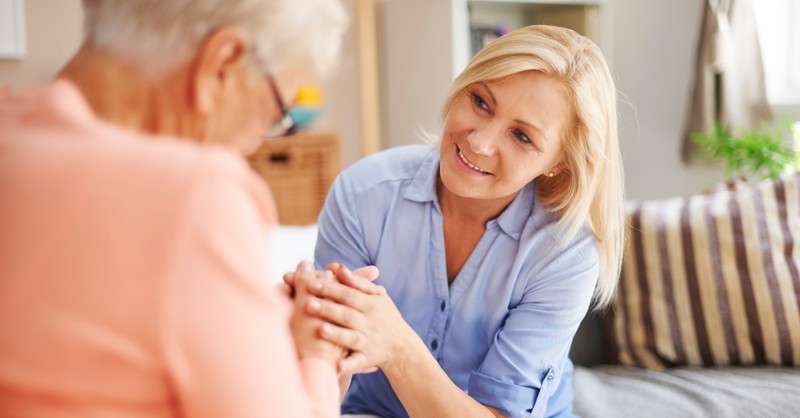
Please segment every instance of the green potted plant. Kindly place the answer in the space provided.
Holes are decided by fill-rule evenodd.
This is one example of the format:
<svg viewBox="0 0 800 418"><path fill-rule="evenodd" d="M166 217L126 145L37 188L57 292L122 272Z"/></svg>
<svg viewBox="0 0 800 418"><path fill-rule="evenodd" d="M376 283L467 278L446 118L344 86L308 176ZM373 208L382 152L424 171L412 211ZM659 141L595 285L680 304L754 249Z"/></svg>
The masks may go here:
<svg viewBox="0 0 800 418"><path fill-rule="evenodd" d="M766 126L748 130L743 130L737 135L717 121L711 134L696 132L692 134L692 139L700 146L699 153L704 156L723 161L726 167L725 176L729 183L739 179L759 180L775 178L788 169L795 169L797 165L797 152L792 145L785 140L785 131L781 129L771 129ZM792 125L786 124L790 129Z"/></svg>

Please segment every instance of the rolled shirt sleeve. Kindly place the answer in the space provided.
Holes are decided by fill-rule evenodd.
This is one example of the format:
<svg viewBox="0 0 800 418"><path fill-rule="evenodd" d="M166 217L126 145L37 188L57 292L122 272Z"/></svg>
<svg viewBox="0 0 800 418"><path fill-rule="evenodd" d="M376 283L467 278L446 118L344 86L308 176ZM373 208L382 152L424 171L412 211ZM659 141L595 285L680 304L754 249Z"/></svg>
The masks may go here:
<svg viewBox="0 0 800 418"><path fill-rule="evenodd" d="M507 318L494 336L494 340L478 370L471 373L468 386L468 393L479 402L497 409L508 417L544 417L550 398L560 386L566 372L571 373L571 364L567 356L574 335L588 309L599 269L597 246L592 236L586 233L563 250L553 252L549 255L540 253L540 258L523 268L523 275L532 279L524 282L521 300L509 310Z"/></svg>

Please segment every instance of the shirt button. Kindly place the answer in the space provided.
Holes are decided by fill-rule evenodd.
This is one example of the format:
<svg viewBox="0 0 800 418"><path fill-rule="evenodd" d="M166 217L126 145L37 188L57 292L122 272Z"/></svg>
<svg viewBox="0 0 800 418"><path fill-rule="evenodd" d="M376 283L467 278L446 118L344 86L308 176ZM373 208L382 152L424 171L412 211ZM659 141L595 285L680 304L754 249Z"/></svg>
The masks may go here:
<svg viewBox="0 0 800 418"><path fill-rule="evenodd" d="M431 347L434 351L435 350L438 348L438 340L434 339L431 343Z"/></svg>
<svg viewBox="0 0 800 418"><path fill-rule="evenodd" d="M446 306L446 302L444 301L442 301L440 306L440 310L443 312L445 310Z"/></svg>
<svg viewBox="0 0 800 418"><path fill-rule="evenodd" d="M554 379L554 375L553 371L550 371L547 376L548 381L549 380L553 380Z"/></svg>

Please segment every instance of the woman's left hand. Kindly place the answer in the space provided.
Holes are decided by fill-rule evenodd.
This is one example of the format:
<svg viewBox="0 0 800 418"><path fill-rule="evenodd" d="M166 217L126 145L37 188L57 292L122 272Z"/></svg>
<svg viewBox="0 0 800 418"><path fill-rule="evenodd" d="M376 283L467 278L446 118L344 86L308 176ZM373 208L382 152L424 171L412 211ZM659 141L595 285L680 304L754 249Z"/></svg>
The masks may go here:
<svg viewBox="0 0 800 418"><path fill-rule="evenodd" d="M325 281L317 280L306 283L309 294L305 307L307 312L326 321L320 328L320 335L326 340L350 349L353 353L339 362L339 373L352 373L373 367L385 367L400 358L410 338L418 338L416 334L404 320L396 306L386 292L368 294L348 285L343 284L365 279L353 274L347 267L340 265L333 271L339 281Z"/></svg>

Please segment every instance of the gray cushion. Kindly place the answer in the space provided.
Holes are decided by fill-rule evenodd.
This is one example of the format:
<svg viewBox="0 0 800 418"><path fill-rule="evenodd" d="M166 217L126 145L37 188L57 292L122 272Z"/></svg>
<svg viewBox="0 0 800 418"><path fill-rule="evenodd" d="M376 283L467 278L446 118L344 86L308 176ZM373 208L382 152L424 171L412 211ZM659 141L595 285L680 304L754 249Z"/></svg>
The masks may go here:
<svg viewBox="0 0 800 418"><path fill-rule="evenodd" d="M575 390L575 413L584 418L693 418L753 418L787 418L800 416L800 369L771 367L747 368L741 367L692 369L688 368L675 368L663 372L620 366L603 366L588 368L577 366L572 380Z"/></svg>

